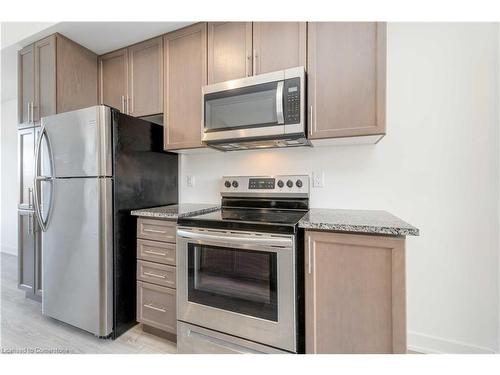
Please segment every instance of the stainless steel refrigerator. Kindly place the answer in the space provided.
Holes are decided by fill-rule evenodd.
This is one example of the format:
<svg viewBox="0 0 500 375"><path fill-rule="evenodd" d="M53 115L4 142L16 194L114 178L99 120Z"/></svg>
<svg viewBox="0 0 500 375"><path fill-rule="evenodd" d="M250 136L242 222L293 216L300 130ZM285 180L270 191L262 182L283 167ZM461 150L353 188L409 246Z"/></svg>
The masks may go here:
<svg viewBox="0 0 500 375"><path fill-rule="evenodd" d="M136 270L136 220L129 215L131 209L177 203L177 155L163 152L163 127L122 114L107 106L95 106L89 108L59 114L42 118L42 129L35 148L36 171L34 193L35 214L42 230L42 313L101 337L116 337L135 324L136 298L135 294Z"/></svg>

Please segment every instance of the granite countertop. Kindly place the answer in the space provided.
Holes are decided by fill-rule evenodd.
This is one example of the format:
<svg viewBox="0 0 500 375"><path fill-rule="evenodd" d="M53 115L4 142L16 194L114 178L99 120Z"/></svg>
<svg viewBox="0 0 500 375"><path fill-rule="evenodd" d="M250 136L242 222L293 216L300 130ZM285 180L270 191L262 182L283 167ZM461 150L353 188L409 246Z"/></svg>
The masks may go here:
<svg viewBox="0 0 500 375"><path fill-rule="evenodd" d="M299 228L320 230L370 234L383 234L397 236L404 236L408 235L419 236L419 229L411 225L391 214L385 211L373 210L324 209L312 208L299 222Z"/></svg>
<svg viewBox="0 0 500 375"><path fill-rule="evenodd" d="M163 206L141 209L131 211L131 215L135 216L146 217L161 218L172 219L176 219L180 217L184 217L206 213L212 212L220 209L220 205L212 204L206 204L186 203L184 204L180 204Z"/></svg>

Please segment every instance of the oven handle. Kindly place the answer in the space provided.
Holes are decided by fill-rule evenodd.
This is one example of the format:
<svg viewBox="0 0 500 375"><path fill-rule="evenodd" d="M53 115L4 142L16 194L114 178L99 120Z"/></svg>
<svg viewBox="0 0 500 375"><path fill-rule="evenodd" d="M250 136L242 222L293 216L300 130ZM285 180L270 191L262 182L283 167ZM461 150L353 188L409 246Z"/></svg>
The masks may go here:
<svg viewBox="0 0 500 375"><path fill-rule="evenodd" d="M293 246L293 242L291 238L269 237L262 238L238 236L229 236L210 234L206 234L178 229L176 234L180 237L197 240L204 241L224 243L229 245L229 244L233 243L237 245L257 245L269 247L279 247L290 248Z"/></svg>

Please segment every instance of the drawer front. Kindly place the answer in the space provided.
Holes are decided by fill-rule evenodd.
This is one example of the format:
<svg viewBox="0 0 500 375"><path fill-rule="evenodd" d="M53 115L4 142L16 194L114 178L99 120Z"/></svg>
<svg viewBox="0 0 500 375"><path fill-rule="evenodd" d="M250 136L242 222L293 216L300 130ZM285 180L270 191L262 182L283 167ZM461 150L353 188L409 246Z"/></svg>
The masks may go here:
<svg viewBox="0 0 500 375"><path fill-rule="evenodd" d="M159 220L151 219L139 218L137 224L137 237L143 239L160 241L172 243L176 243L176 221L171 221Z"/></svg>
<svg viewBox="0 0 500 375"><path fill-rule="evenodd" d="M176 246L175 244L152 241L139 239L137 241L137 258L143 260L156 262L170 265L175 266L176 264Z"/></svg>
<svg viewBox="0 0 500 375"><path fill-rule="evenodd" d="M143 281L153 283L155 284L172 288L175 288L176 284L176 271L175 267L167 265L137 260L137 279Z"/></svg>
<svg viewBox="0 0 500 375"><path fill-rule="evenodd" d="M173 289L139 281L137 283L137 320L142 323L171 333L176 334L176 291Z"/></svg>

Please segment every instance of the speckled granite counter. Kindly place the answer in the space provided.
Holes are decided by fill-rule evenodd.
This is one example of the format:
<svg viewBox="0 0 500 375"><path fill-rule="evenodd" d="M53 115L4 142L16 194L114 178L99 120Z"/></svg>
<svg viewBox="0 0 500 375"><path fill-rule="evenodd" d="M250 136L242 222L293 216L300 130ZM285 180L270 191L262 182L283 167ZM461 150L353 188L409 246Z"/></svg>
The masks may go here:
<svg viewBox="0 0 500 375"><path fill-rule="evenodd" d="M220 209L220 205L210 204L201 204L185 203L187 204L172 205L155 207L136 210L131 211L131 215L135 216L156 218L175 219L179 217L183 217L206 213L212 212Z"/></svg>
<svg viewBox="0 0 500 375"><path fill-rule="evenodd" d="M419 229L411 225L391 214L385 211L369 210L326 209L320 209L312 208L299 222L299 228L320 230L370 234L381 234L397 236L405 236L410 235L415 236L419 236Z"/></svg>

